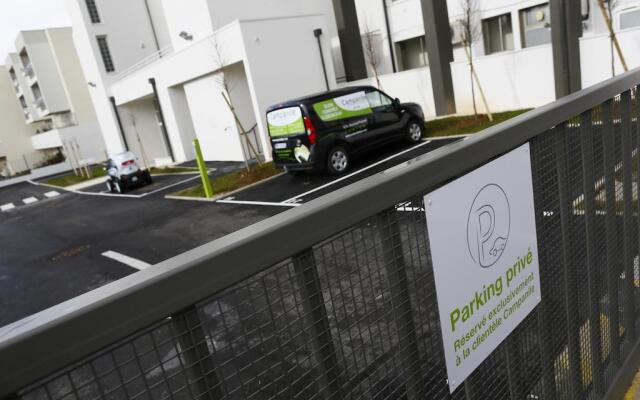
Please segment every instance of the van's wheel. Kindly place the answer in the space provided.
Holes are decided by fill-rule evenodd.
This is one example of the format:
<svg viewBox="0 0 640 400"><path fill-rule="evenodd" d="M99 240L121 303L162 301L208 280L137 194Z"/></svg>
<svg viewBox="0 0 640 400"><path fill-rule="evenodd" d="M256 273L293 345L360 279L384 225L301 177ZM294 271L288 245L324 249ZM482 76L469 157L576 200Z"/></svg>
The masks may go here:
<svg viewBox="0 0 640 400"><path fill-rule="evenodd" d="M415 120L411 120L407 127L407 136L408 140L412 143L417 143L421 141L423 132L423 124L419 121Z"/></svg>
<svg viewBox="0 0 640 400"><path fill-rule="evenodd" d="M350 164L349 155L345 147L341 146L336 146L329 151L327 159L327 169L331 174L338 175L343 173L349 168Z"/></svg>

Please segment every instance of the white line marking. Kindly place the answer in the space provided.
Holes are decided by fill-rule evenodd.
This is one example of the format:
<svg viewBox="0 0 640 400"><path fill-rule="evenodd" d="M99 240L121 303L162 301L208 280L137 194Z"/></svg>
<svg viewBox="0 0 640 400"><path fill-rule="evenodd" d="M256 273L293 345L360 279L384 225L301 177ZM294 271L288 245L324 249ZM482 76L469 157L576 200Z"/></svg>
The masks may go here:
<svg viewBox="0 0 640 400"><path fill-rule="evenodd" d="M38 200L38 199L34 197L30 197L22 200L25 205L31 204L37 202Z"/></svg>
<svg viewBox="0 0 640 400"><path fill-rule="evenodd" d="M283 203L290 203L298 199L306 196L310 194L323 189L339 182L349 178L355 175L370 169L376 166L392 159L396 157L411 151L417 148L426 145L432 142L428 140L417 145L394 154L384 159L353 172L338 179L332 181L326 184L291 198L283 201Z"/></svg>
<svg viewBox="0 0 640 400"><path fill-rule="evenodd" d="M15 205L12 203L8 203L0 206L0 211L3 212L8 211L15 208Z"/></svg>
<svg viewBox="0 0 640 400"><path fill-rule="evenodd" d="M189 181L200 178L200 177L199 173L198 175L192 177L175 183L170 185L159 188L150 192L149 192L142 194L143 197L149 195L162 191Z"/></svg>
<svg viewBox="0 0 640 400"><path fill-rule="evenodd" d="M125 255L114 251L106 251L101 255L127 265L131 267L139 270L143 270L151 266L151 264L145 262Z"/></svg>
<svg viewBox="0 0 640 400"><path fill-rule="evenodd" d="M229 200L224 199L222 200L218 200L217 203L230 204L234 204L255 205L274 206L287 207L295 207L300 206L303 204L293 203L283 203L271 202L251 201Z"/></svg>
<svg viewBox="0 0 640 400"><path fill-rule="evenodd" d="M51 198L56 197L60 195L60 193L56 191L51 191L44 194L47 198Z"/></svg>

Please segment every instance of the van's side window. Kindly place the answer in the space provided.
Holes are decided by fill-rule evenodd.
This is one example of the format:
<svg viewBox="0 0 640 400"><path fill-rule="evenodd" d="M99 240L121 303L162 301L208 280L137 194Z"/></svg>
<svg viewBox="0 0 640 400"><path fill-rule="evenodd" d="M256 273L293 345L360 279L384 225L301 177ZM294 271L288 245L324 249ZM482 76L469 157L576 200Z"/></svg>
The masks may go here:
<svg viewBox="0 0 640 400"><path fill-rule="evenodd" d="M386 109L392 105L392 101L389 97L378 91L368 91L367 94L367 98L371 108L375 111L383 109Z"/></svg>

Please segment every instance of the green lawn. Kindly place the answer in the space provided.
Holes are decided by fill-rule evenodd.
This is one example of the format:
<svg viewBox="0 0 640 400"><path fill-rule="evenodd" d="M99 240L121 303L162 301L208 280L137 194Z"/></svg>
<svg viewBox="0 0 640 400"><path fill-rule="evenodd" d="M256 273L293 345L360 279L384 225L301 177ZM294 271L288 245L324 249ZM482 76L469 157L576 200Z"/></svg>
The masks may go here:
<svg viewBox="0 0 640 400"><path fill-rule="evenodd" d="M249 171L244 169L225 175L211 179L214 195L233 191L278 174L283 171L275 167L273 163L265 163L260 166L255 164ZM200 184L172 194L176 196L193 197L205 197L203 186Z"/></svg>
<svg viewBox="0 0 640 400"><path fill-rule="evenodd" d="M426 122L425 137L436 137L475 133L529 111L531 109L525 109L492 114L493 121L489 121L486 115L482 114L477 116L460 116L450 117L432 120Z"/></svg>
<svg viewBox="0 0 640 400"><path fill-rule="evenodd" d="M88 180L87 178L80 175L76 175L72 173L66 175L55 177L42 182L46 184L62 187L65 187L80 183ZM90 168L91 173L92 177L91 179L104 176L106 175L106 171L104 170L102 165L95 165Z"/></svg>

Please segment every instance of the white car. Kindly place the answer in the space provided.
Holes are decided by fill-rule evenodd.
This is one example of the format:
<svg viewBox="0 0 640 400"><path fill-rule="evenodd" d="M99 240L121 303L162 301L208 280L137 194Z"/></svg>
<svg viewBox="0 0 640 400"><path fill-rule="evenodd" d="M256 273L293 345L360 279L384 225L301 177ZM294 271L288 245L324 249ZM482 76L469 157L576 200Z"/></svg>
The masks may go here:
<svg viewBox="0 0 640 400"><path fill-rule="evenodd" d="M136 155L130 151L113 155L107 162L106 170L108 175L107 186L109 192L122 193L134 187L138 187L152 183L152 178L149 171L141 169L138 165Z"/></svg>

